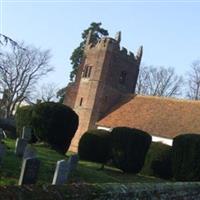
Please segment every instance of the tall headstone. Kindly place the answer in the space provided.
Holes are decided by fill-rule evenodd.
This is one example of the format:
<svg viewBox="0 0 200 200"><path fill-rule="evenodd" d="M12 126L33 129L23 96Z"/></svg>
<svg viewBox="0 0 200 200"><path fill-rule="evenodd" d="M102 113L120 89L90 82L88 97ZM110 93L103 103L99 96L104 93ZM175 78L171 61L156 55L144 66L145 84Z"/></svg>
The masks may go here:
<svg viewBox="0 0 200 200"><path fill-rule="evenodd" d="M25 127L24 125L22 135L22 139L24 139L28 141L32 140L31 139L32 134L31 129L30 127Z"/></svg>
<svg viewBox="0 0 200 200"><path fill-rule="evenodd" d="M58 161L56 167L54 175L52 184L55 185L63 184L67 183L68 178L70 173L76 168L78 161L78 155L73 155L67 160L62 160Z"/></svg>
<svg viewBox="0 0 200 200"><path fill-rule="evenodd" d="M39 171L40 166L40 162L38 158L26 158L28 159L24 159L22 165L21 172L19 180L18 185L31 184L35 184L37 181L37 179Z"/></svg>
<svg viewBox="0 0 200 200"><path fill-rule="evenodd" d="M25 149L27 145L27 140L19 138L17 138L15 146L15 154L20 157L22 157L24 153Z"/></svg>
<svg viewBox="0 0 200 200"><path fill-rule="evenodd" d="M2 144L0 144L0 165L1 165L4 157L6 153L6 147Z"/></svg>
<svg viewBox="0 0 200 200"><path fill-rule="evenodd" d="M30 145L27 145L24 151L23 158L24 159L30 158L34 158L37 157L37 153L35 148Z"/></svg>
<svg viewBox="0 0 200 200"><path fill-rule="evenodd" d="M4 133L2 128L0 128L0 143L1 141L1 140L5 138Z"/></svg>
<svg viewBox="0 0 200 200"><path fill-rule="evenodd" d="M67 181L67 179L69 171L68 164L66 160L59 160L61 161L57 161L56 168L55 170L52 184L54 185L63 184Z"/></svg>
<svg viewBox="0 0 200 200"><path fill-rule="evenodd" d="M78 154L77 154L70 156L68 160L68 162L70 167L70 171L74 171L75 170L78 163L79 157L78 159Z"/></svg>

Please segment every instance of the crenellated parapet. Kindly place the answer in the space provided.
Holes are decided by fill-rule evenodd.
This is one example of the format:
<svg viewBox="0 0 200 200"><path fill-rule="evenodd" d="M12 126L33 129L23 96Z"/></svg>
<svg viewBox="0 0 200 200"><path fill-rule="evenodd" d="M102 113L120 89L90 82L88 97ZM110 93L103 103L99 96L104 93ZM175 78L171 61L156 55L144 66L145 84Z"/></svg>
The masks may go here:
<svg viewBox="0 0 200 200"><path fill-rule="evenodd" d="M113 50L114 49L119 49L119 44L115 39L108 37L104 37L100 39L96 42L98 43L89 42L91 43L86 43L85 50L85 51L98 49L102 48L100 49L106 49L108 48Z"/></svg>
<svg viewBox="0 0 200 200"><path fill-rule="evenodd" d="M90 40L91 36L91 32L89 32L88 37L86 42L85 51L89 51L102 50L104 49L110 51L115 52L120 58L128 60L128 61L140 64L142 56L143 49L141 45L141 48L140 46L135 56L133 52L132 52L123 47L120 47L121 36L121 32L117 32L115 39L110 37L103 37L96 42L98 43L92 43Z"/></svg>
<svg viewBox="0 0 200 200"><path fill-rule="evenodd" d="M122 58L127 60L131 62L135 62L139 64L141 62L142 54L142 46L140 47L139 48L135 56L134 53L130 51L129 52L126 48L122 47L121 47L119 51L120 57L122 57Z"/></svg>

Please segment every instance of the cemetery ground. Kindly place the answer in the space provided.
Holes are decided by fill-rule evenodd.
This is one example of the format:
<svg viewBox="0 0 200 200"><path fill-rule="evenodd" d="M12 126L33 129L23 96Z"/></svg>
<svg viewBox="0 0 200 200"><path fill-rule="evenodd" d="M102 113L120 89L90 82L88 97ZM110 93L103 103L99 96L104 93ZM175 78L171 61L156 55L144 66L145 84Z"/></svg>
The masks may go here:
<svg viewBox="0 0 200 200"><path fill-rule="evenodd" d="M166 181L158 178L145 176L140 174L136 175L125 174L121 172L121 171L117 169L112 167L106 166L104 170L100 170L101 165L96 163L88 162L84 161L80 161L75 171L70 175L69 179L69 183L132 183L136 182L143 183L155 183L164 182ZM17 185L19 180L20 172L22 164L22 158L17 157L14 152L15 146L15 140L10 139L6 139L4 142L7 149L6 154L3 160L2 165L0 168L0 186L9 185ZM39 173L38 178L37 184L51 184L53 179L54 172L55 170L57 160L67 159L70 154L66 155L66 156L59 154L55 151L51 149L47 146L43 144L35 144L34 147L36 148L39 160L41 161L41 165Z"/></svg>

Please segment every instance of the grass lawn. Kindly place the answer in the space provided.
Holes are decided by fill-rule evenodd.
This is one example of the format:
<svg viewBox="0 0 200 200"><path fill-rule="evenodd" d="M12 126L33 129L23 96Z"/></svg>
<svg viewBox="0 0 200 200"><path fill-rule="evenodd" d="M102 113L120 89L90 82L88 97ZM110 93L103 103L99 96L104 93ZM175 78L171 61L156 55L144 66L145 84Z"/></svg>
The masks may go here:
<svg viewBox="0 0 200 200"><path fill-rule="evenodd" d="M163 180L157 178L140 175L132 175L123 173L118 169L106 166L104 170L99 170L100 164L89 162L83 161L79 161L79 165L75 171L70 177L69 182L75 182L98 183L119 183L142 182L163 182ZM22 159L14 155L15 140L7 139L3 142L5 142L7 149L6 155L4 158L2 166L0 168L0 185L17 185L19 177L22 163ZM41 161L41 166L38 178L38 184L46 183L47 184L51 184L53 177L56 164L57 161L63 159L67 159L67 156L61 155L49 148L41 144L36 144L35 147L38 153L38 157Z"/></svg>

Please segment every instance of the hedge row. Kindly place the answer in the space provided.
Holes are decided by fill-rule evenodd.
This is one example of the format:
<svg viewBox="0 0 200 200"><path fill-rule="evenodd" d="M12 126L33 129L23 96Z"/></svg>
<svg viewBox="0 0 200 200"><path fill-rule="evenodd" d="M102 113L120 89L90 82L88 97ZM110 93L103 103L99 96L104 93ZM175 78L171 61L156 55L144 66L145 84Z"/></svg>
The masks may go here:
<svg viewBox="0 0 200 200"><path fill-rule="evenodd" d="M169 178L173 177L177 181L200 181L200 134L189 134L185 134L179 135L174 138L172 147L162 144L157 144L153 143L150 148L149 152L148 152L146 161L145 162L145 166L143 172L149 175L157 176L163 178ZM149 169L149 171L146 170Z"/></svg>
<svg viewBox="0 0 200 200"><path fill-rule="evenodd" d="M143 131L137 129L133 129L125 127L118 127L113 129L111 133L107 131L99 130L94 130L86 132L81 138L79 144L78 152L79 152L80 159L98 162L103 164L107 162L108 160L112 160L113 165L125 172L132 173L138 173L141 169L143 167L145 156L151 143L151 136Z"/></svg>
<svg viewBox="0 0 200 200"><path fill-rule="evenodd" d="M152 142L148 152L146 156L144 167L143 166L142 172L143 174L153 176L162 178L167 179L171 178L173 176L172 169L172 147L168 145L164 144L160 142Z"/></svg>
<svg viewBox="0 0 200 200"><path fill-rule="evenodd" d="M200 179L200 135L196 134L187 134L183 135L180 135L174 138L173 143L173 148L172 146L173 152L173 158L172 156L173 164L173 171L174 177L176 180L183 181L199 181Z"/></svg>
<svg viewBox="0 0 200 200"><path fill-rule="evenodd" d="M93 130L86 132L83 137L81 137L79 144L78 150L79 154L79 157L84 160L88 160L94 162L102 163L102 164L106 163L109 159L110 155L109 156L110 148L110 141L111 143L109 132L104 130Z"/></svg>
<svg viewBox="0 0 200 200"><path fill-rule="evenodd" d="M86 132L82 137L79 143L79 155L81 159L97 162L104 164L110 160L114 166L125 172L132 173L136 173L140 172L147 175L168 179L173 178L178 181L200 181L200 135L196 134L186 134L180 135L174 138L172 147L158 142L151 142L151 136L148 134L140 130L123 127L117 127L112 130L112 132L96 130Z"/></svg>
<svg viewBox="0 0 200 200"><path fill-rule="evenodd" d="M125 127L117 127L119 128L114 128L111 133L111 139L112 143L111 148L111 152L113 161L116 167L120 169L125 172L127 172L138 173L142 168L144 163L145 157L146 154L151 143L151 136L147 133L143 131L137 129L133 129Z"/></svg>

